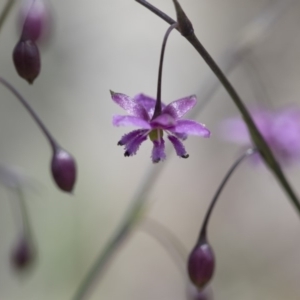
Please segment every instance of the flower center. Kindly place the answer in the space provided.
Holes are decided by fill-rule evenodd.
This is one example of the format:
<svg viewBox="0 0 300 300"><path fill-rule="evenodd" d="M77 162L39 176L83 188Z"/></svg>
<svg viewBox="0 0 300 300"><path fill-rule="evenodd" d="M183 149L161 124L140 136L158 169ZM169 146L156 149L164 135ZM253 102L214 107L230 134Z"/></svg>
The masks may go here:
<svg viewBox="0 0 300 300"><path fill-rule="evenodd" d="M160 140L163 136L163 130L161 129L155 129L151 131L150 130L149 137L152 142L155 141L160 141Z"/></svg>

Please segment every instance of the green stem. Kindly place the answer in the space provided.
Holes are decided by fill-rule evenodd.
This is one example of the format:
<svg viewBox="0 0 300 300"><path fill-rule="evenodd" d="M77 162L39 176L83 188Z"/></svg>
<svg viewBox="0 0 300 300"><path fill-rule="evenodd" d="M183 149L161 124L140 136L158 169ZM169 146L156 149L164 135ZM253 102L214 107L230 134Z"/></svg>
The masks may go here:
<svg viewBox="0 0 300 300"><path fill-rule="evenodd" d="M144 209L148 194L152 187L158 179L160 171L166 163L165 163L160 166L153 166L145 176L144 181L140 186L140 190L138 190L134 198L133 198L131 206L128 208L127 212L116 233L107 244L105 248L102 250L86 276L84 278L72 299L75 300L81 300L86 298L93 284L103 273L108 263L109 263L121 244L132 231L132 230L140 219L142 213Z"/></svg>
<svg viewBox="0 0 300 300"><path fill-rule="evenodd" d="M230 96L242 115L247 126L253 141L263 158L266 164L272 171L286 193L299 214L300 214L300 204L296 195L285 177L284 173L282 171L280 166L274 157L269 147L254 123L248 111L236 91L222 71L198 39L193 30L190 30L188 35L184 36L191 44L204 60L213 72ZM174 24L176 21L169 17L158 9L144 0L135 0L150 10L169 24ZM181 8L177 0L173 0L177 10ZM182 10L181 16L185 15Z"/></svg>

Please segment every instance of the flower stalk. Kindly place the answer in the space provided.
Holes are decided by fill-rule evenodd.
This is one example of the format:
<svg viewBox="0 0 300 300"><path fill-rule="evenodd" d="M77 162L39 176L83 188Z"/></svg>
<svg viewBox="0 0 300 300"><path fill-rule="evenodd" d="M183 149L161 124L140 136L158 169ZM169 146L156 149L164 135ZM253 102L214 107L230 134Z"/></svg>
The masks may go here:
<svg viewBox="0 0 300 300"><path fill-rule="evenodd" d="M254 123L246 107L234 88L225 75L198 39L193 30L191 30L189 34L184 36L187 39L200 55L211 69L232 99L235 104L242 115L247 126L253 141L266 164L271 170L292 202L298 213L300 216L300 203L295 193L290 185L281 169L281 168L277 161L274 157L269 147ZM135 0L171 25L177 22L158 9L144 0ZM183 11L177 0L173 0L177 13L183 15ZM179 25L177 29L181 28L179 23Z"/></svg>
<svg viewBox="0 0 300 300"><path fill-rule="evenodd" d="M32 229L29 216L22 189L19 185L14 190L17 194L18 206L20 213L20 232L16 243L12 250L11 255L11 262L13 267L18 271L22 271L26 270L34 264L37 252L37 251L33 236Z"/></svg>
<svg viewBox="0 0 300 300"><path fill-rule="evenodd" d="M220 195L228 181L234 172L241 163L248 157L252 155L258 151L254 148L250 148L241 156L237 159L228 171L223 179L216 192L210 204L205 216L200 232L198 239L197 244L199 244L204 240L206 240L207 234L207 229L210 218L213 210Z"/></svg>
<svg viewBox="0 0 300 300"><path fill-rule="evenodd" d="M160 115L162 111L161 91L162 80L162 76L163 64L165 50L167 41L171 31L177 27L177 23L173 23L168 29L165 34L162 45L160 60L159 65L158 79L157 90L157 95L154 113L152 119L152 120Z"/></svg>
<svg viewBox="0 0 300 300"><path fill-rule="evenodd" d="M52 156L51 169L53 178L56 183L60 189L66 192L72 192L76 179L76 163L73 157L59 145L42 121L35 112L24 97L8 82L4 79L0 77L0 83L4 85L7 89L11 91L25 108L31 116L41 130L48 141L52 149Z"/></svg>
<svg viewBox="0 0 300 300"><path fill-rule="evenodd" d="M233 164L225 176L217 190L210 204L205 216L203 223L201 227L199 236L195 246L194 247L189 256L187 267L189 276L193 284L201 290L210 282L213 276L215 267L215 257L213 249L209 243L207 237L207 228L212 212L219 197L223 189L233 173L241 163L242 161L256 152L256 149L250 148Z"/></svg>
<svg viewBox="0 0 300 300"><path fill-rule="evenodd" d="M165 142L163 137L164 133L173 145L177 155L182 158L189 158L182 141L186 140L189 135L194 135L207 138L210 137L210 131L206 128L204 124L199 123L192 120L185 120L181 118L196 105L196 96L194 95L179 99L166 105L161 100L161 90L163 61L167 40L172 30L177 27L177 23L173 23L168 29L164 37L162 47L160 59L158 76L157 99L154 99L142 93L132 98L127 95L110 91L112 100L122 108L127 111L128 115L115 115L113 118L113 126L132 126L140 128L124 135L117 144L125 148L124 156L127 157L135 155L144 141L149 137L153 143L152 158L152 163L157 163L166 159L165 148Z"/></svg>
<svg viewBox="0 0 300 300"><path fill-rule="evenodd" d="M28 112L41 130L48 141L50 145L53 150L58 147L58 144L47 128L42 121L29 104L23 96L7 81L3 78L0 77L0 83L3 85L15 95L15 96Z"/></svg>
<svg viewBox="0 0 300 300"><path fill-rule="evenodd" d="M147 197L151 189L157 181L161 170L165 164L162 164L158 166L152 166L145 175L143 182L138 186L140 187L133 199L131 204L126 213L116 232L108 242L106 246L102 249L86 275L84 277L78 288L75 292L74 296L71 300L81 300L86 299L93 285L97 279L99 279L105 270L105 268L112 259L121 245L132 232L142 218L145 209Z"/></svg>

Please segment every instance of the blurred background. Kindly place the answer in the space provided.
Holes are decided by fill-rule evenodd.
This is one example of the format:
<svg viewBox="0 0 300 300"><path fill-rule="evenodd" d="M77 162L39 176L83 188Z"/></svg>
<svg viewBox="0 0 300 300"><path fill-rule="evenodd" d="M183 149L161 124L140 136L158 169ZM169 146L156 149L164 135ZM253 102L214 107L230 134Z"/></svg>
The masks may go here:
<svg viewBox="0 0 300 300"><path fill-rule="evenodd" d="M12 62L12 51L18 40L17 19L21 1L17 1L0 33L0 75L12 83L30 103L62 146L73 154L77 161L78 177L74 195L63 193L56 188L49 171L51 151L39 129L13 95L1 86L0 133L1 146L0 163L19 168L24 175L32 179L32 187L24 189L25 199L37 248L37 262L30 271L22 274L11 268L10 253L19 233L11 203L12 199L4 186L0 188L0 300L69 300L97 256L115 232L136 192L145 181L145 174L155 168L160 168L159 176L149 194L148 216L170 229L188 250L194 246L203 217L211 199L223 177L241 151L237 146L223 141L219 133L220 121L239 113L223 88L219 86L207 105L196 118L212 131L211 139L191 137L184 143L190 156L187 160L176 158L173 152L161 165L153 165L150 159L151 142L144 143L136 156L124 159L122 148L115 146L127 128L114 128L111 123L113 114L123 114L122 110L110 99L109 89L132 96L141 92L155 97L160 49L167 24L134 1L124 0L49 0L52 16L52 30L48 40L41 46L42 72L32 87L17 75ZM217 264L212 286L215 300L298 300L300 296L299 284L300 270L300 222L296 212L270 172L264 166L254 167L245 161L227 185L213 214L209 229L209 239L215 251ZM267 0L182 0L181 4L192 21L197 35L211 54L227 72L230 80L249 107L268 98L274 107L299 103L300 49L300 5L299 1ZM157 300L186 300L186 281L167 251L143 230L137 229L125 243L109 265L104 275L94 287L89 299ZM193 48L175 31L168 41L163 77L162 96L165 103L196 93L199 102L206 100L207 91L215 82L214 76ZM296 192L300 195L299 166L284 170ZM154 0L150 2L171 16L175 17L172 0ZM277 10L281 11L269 27L264 25ZM257 16L261 16L250 31L245 29ZM1 0L0 10L7 1Z"/></svg>

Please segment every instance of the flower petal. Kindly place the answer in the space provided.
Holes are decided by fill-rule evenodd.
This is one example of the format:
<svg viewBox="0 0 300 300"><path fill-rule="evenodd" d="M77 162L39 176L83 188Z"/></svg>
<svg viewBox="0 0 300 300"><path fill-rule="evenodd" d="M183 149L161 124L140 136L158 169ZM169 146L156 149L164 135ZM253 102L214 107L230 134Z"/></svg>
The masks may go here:
<svg viewBox="0 0 300 300"><path fill-rule="evenodd" d="M278 152L281 152L283 156L288 156L292 159L300 157L300 110L296 108L292 107L293 108L287 108L279 111L274 115L274 119L272 123L271 134L272 139L270 139L273 144L274 149L276 147Z"/></svg>
<svg viewBox="0 0 300 300"><path fill-rule="evenodd" d="M188 158L189 156L186 151L184 146L178 138L174 136L170 135L168 135L168 138L173 145L175 149L177 155L183 158Z"/></svg>
<svg viewBox="0 0 300 300"><path fill-rule="evenodd" d="M146 140L147 140L147 135L143 134L142 134L138 136L125 145L125 150L126 150L124 154L125 157L131 156L135 155L139 148L142 143Z"/></svg>
<svg viewBox="0 0 300 300"><path fill-rule="evenodd" d="M184 133L182 133L172 132L174 136L183 141L187 139L188 135Z"/></svg>
<svg viewBox="0 0 300 300"><path fill-rule="evenodd" d="M141 128L145 129L149 129L151 128L150 124L146 121L138 117L132 116L124 116L117 115L113 116L113 125L116 126L132 126Z"/></svg>
<svg viewBox="0 0 300 300"><path fill-rule="evenodd" d="M152 128L168 129L173 127L176 125L176 121L171 115L167 114L161 114L150 122Z"/></svg>
<svg viewBox="0 0 300 300"><path fill-rule="evenodd" d="M164 160L166 158L165 149L165 144L163 138L159 139L161 140L154 140L153 142L152 159L153 163L158 163L160 161Z"/></svg>
<svg viewBox="0 0 300 300"><path fill-rule="evenodd" d="M134 97L134 101L135 101L139 104L143 106L146 110L148 114L150 119L151 119L154 113L155 106L156 102L156 99L153 98L142 93L140 93ZM162 103L162 108L163 110L166 106L166 105Z"/></svg>
<svg viewBox="0 0 300 300"><path fill-rule="evenodd" d="M224 139L228 141L234 142L241 145L251 145L252 141L247 127L244 121L241 117L236 117L223 121L221 127L221 133ZM257 109L251 111L251 115L255 124L266 141L270 141L272 138L272 134L271 130L274 116L271 111L267 111L263 109Z"/></svg>
<svg viewBox="0 0 300 300"><path fill-rule="evenodd" d="M144 129L137 129L139 130L135 130L128 133L122 136L122 137L118 143L119 146L122 146L130 142L134 139L141 135L146 133L148 131Z"/></svg>
<svg viewBox="0 0 300 300"><path fill-rule="evenodd" d="M150 119L153 116L154 110L155 105L156 101L155 99L141 93L141 94L136 95L133 99L135 102L144 107L148 114Z"/></svg>
<svg viewBox="0 0 300 300"><path fill-rule="evenodd" d="M226 120L221 123L220 130L222 136L225 140L236 143L242 145L251 145L251 139L249 135L249 132L244 121L239 117L238 117L227 120Z"/></svg>
<svg viewBox="0 0 300 300"><path fill-rule="evenodd" d="M141 105L136 102L131 98L128 96L124 94L119 93L115 93L111 91L111 96L114 102L116 103L125 110L126 110L128 114L142 119L147 121L149 120L149 116L145 108Z"/></svg>
<svg viewBox="0 0 300 300"><path fill-rule="evenodd" d="M189 120L178 120L174 129L170 130L172 132L179 133L183 133L189 135L195 135L205 137L210 137L210 131L205 127L206 126L195 121Z"/></svg>
<svg viewBox="0 0 300 300"><path fill-rule="evenodd" d="M179 119L180 118L184 115L191 109L195 106L197 100L195 95L191 95L193 96L186 97L172 102L164 108L162 113L166 113L170 115L175 119Z"/></svg>

